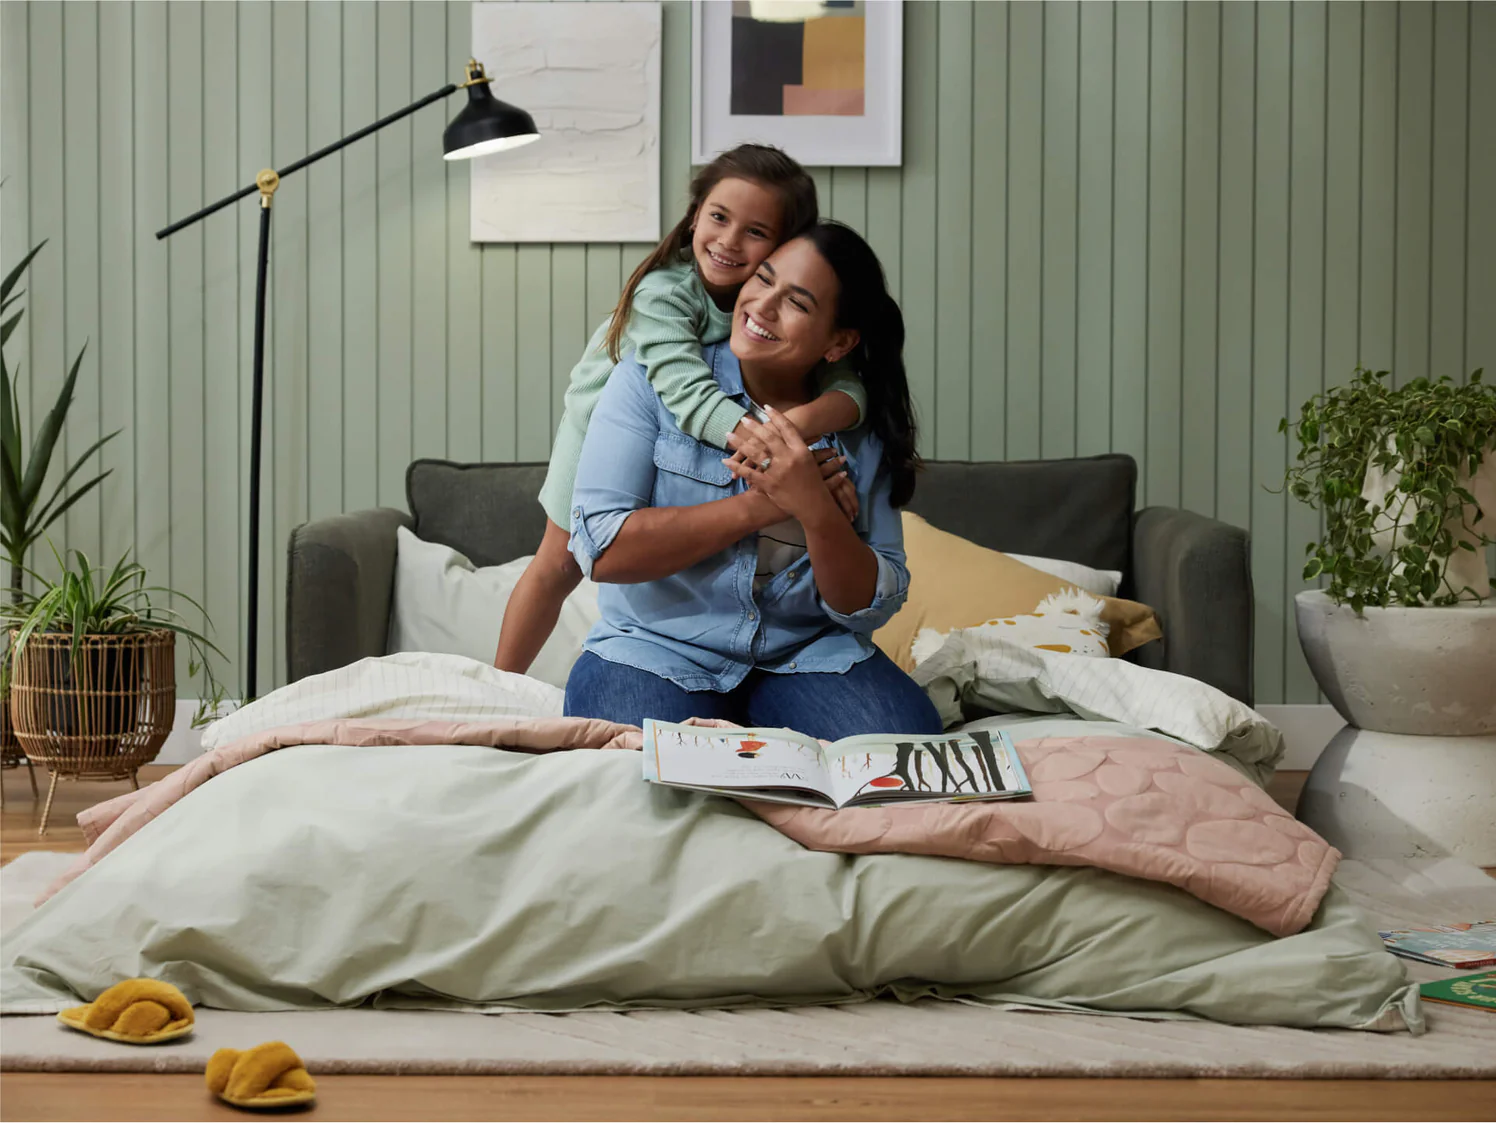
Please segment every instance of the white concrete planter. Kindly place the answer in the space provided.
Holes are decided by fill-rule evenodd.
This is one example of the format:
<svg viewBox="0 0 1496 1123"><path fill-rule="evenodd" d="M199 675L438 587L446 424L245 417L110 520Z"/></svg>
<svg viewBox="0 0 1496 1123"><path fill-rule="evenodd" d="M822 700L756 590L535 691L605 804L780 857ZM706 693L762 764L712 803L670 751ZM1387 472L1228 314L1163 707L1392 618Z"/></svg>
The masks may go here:
<svg viewBox="0 0 1496 1123"><path fill-rule="evenodd" d="M1315 763L1298 803L1298 817L1350 857L1411 857L1451 854L1480 865L1496 865L1496 600L1450 607L1366 608L1361 616L1316 590L1296 596L1296 614L1303 651L1321 689L1348 724Z"/></svg>
<svg viewBox="0 0 1496 1123"><path fill-rule="evenodd" d="M1296 816L1348 856L1360 859L1454 856L1479 866L1496 866L1496 735L1455 737L1415 736L1368 731L1347 725L1318 757L1298 801Z"/></svg>
<svg viewBox="0 0 1496 1123"><path fill-rule="evenodd" d="M1301 647L1320 688L1346 721L1365 730L1426 736L1460 736L1496 733L1496 600L1446 607L1367 607L1359 616L1349 605L1336 605L1325 593L1313 590L1299 593L1294 600Z"/></svg>

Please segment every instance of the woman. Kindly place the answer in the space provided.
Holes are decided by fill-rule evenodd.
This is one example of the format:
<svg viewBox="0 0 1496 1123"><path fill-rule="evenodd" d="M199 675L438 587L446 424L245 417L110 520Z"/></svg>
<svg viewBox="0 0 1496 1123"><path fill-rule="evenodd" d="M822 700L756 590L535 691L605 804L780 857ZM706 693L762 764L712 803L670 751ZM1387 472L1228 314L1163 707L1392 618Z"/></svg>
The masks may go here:
<svg viewBox="0 0 1496 1123"><path fill-rule="evenodd" d="M917 467L912 409L902 358L903 322L874 253L857 234L841 224L822 223L772 253L738 295L730 340L702 352L722 390L758 416L731 457L682 433L631 357L616 367L594 413L578 469L571 514L571 549L583 571L600 583L600 616L567 683L566 713L638 724L644 719L720 718L754 726L785 726L825 739L868 733L935 734L942 728L935 709L916 684L876 648L869 637L904 603L908 585L898 507L909 501ZM867 425L814 446L834 448L847 477L824 482L817 457L781 413L816 396L816 368L848 356L868 392ZM848 479L856 492L851 521L834 494Z"/></svg>

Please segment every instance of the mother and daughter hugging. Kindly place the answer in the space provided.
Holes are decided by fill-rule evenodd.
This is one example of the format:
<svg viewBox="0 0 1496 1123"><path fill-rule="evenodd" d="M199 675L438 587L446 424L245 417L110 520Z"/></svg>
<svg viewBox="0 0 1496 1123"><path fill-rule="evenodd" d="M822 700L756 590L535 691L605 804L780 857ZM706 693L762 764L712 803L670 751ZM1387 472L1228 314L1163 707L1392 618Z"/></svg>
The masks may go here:
<svg viewBox="0 0 1496 1123"><path fill-rule="evenodd" d="M509 601L494 662L502 670L525 672L556 625L561 604L586 573L599 584L600 617L566 683L566 714L629 723L715 718L834 739L862 733L939 734L942 723L924 692L873 644L870 636L904 604L909 581L898 509L912 497L918 461L913 412L903 361L904 323L875 253L850 227L819 219L815 183L799 164L775 148L746 144L721 155L694 177L687 213L632 275L610 319L598 328L573 372L540 500L549 519L543 541Z"/></svg>

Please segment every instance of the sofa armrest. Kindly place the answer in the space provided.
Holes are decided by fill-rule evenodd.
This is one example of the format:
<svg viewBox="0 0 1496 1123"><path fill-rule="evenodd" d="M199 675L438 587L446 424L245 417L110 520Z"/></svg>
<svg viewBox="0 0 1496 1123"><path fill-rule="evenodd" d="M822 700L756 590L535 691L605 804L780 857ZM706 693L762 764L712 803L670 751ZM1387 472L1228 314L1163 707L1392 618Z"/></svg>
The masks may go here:
<svg viewBox="0 0 1496 1123"><path fill-rule="evenodd" d="M1152 507L1135 514L1133 525L1133 571L1130 578L1132 596L1157 611L1164 639L1144 645L1135 652L1140 665L1192 677L1217 688L1247 704L1253 705L1253 593L1248 532L1183 509Z"/></svg>
<svg viewBox="0 0 1496 1123"><path fill-rule="evenodd" d="M399 510L383 508L332 517L299 526L290 535L287 592L287 682L341 667L367 657L385 654L397 551L397 528L411 526L411 518Z"/></svg>

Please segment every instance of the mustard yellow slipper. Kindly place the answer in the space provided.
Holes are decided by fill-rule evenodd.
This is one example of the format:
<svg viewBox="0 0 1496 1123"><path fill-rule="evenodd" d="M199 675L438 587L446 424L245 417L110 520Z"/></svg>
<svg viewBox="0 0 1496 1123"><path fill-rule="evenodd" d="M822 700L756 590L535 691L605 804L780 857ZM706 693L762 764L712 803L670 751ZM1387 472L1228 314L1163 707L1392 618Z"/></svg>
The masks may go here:
<svg viewBox="0 0 1496 1123"><path fill-rule="evenodd" d="M263 1043L245 1051L226 1048L217 1050L209 1060L206 1071L206 1085L212 1093L231 1105L243 1108L280 1108L310 1103L315 1097L315 1084L297 1054L285 1043L276 1041Z"/></svg>
<svg viewBox="0 0 1496 1123"><path fill-rule="evenodd" d="M180 990L171 984L148 978L124 980L105 990L90 1004L65 1010L58 1014L58 1020L67 1027L105 1039L132 1044L155 1044L179 1038L192 1031L195 1019L192 1007Z"/></svg>

